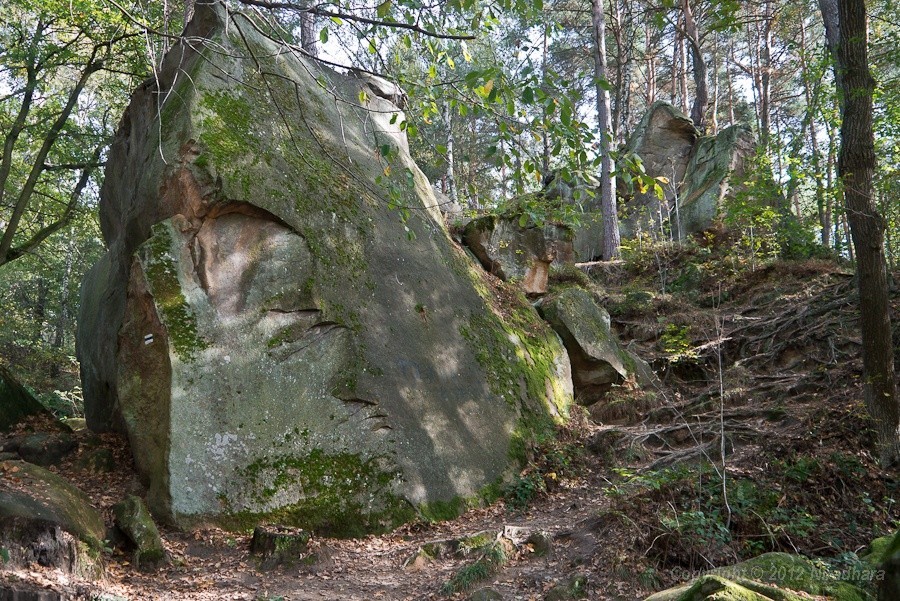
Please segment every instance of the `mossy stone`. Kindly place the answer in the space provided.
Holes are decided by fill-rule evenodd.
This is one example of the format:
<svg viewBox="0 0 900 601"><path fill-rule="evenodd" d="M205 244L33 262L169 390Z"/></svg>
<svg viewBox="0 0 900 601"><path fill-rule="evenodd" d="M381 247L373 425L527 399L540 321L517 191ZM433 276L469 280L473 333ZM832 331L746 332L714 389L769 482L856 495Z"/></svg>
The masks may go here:
<svg viewBox="0 0 900 601"><path fill-rule="evenodd" d="M127 537L134 547L134 563L141 569L154 568L165 561L166 557L165 551L159 531L143 499L134 495L130 495L112 507L116 525Z"/></svg>

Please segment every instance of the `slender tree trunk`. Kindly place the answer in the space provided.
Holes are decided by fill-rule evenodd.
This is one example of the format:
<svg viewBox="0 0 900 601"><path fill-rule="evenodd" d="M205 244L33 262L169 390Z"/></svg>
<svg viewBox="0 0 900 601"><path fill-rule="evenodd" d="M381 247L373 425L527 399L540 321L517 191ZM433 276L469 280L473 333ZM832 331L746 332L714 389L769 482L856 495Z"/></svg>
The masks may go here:
<svg viewBox="0 0 900 601"><path fill-rule="evenodd" d="M695 96L690 115L695 127L702 132L705 130L706 111L709 103L707 66L703 56L698 28L689 0L682 0L681 4L685 33L685 38L690 52L695 90Z"/></svg>
<svg viewBox="0 0 900 601"><path fill-rule="evenodd" d="M760 107L760 124L768 143L771 124L771 75L772 71L771 56L772 30L774 17L771 2L765 1L765 16L759 50L758 58L760 73L759 77L760 85L759 95Z"/></svg>
<svg viewBox="0 0 900 601"><path fill-rule="evenodd" d="M678 63L680 54L679 50L680 46L680 34L677 28L676 29L673 41L671 65L671 72L670 76L671 80L671 96L670 101L673 106L678 106L678 83L679 79L678 70Z"/></svg>
<svg viewBox="0 0 900 601"><path fill-rule="evenodd" d="M818 219L821 230L821 243L827 249L830 245L830 215L826 211L825 190L823 180L821 154L819 147L816 119L818 113L820 81L815 81L809 65L809 51L807 41L805 21L801 18L800 23L801 46L800 51L800 59L806 104L806 122L811 154L811 163L815 185L815 195Z"/></svg>
<svg viewBox="0 0 900 601"><path fill-rule="evenodd" d="M834 125L826 121L825 125L828 138L828 152L826 160L826 220L830 223L833 217L834 224L833 229L834 236L833 243L834 250L840 254L842 249L841 242L840 217L840 213L835 214L835 193L834 178L836 163L836 146L837 146L835 129Z"/></svg>
<svg viewBox="0 0 900 601"><path fill-rule="evenodd" d="M711 135L717 135L719 128L718 114L719 108L720 86L719 70L720 68L719 45L719 34L715 34L715 40L712 58L712 78L713 84L711 113L710 117Z"/></svg>
<svg viewBox="0 0 900 601"><path fill-rule="evenodd" d="M547 176L550 171L550 163L551 147L548 126L549 116L545 105L543 109L542 142L542 175ZM548 89L547 83L548 75L549 24L545 22L543 30L542 69L542 85L546 93Z"/></svg>
<svg viewBox="0 0 900 601"><path fill-rule="evenodd" d="M679 67L679 87L680 107L683 113L688 113L688 96L687 73L687 49L685 39L683 35L679 35L678 39Z"/></svg>
<svg viewBox="0 0 900 601"><path fill-rule="evenodd" d="M73 244L69 244L69 246L65 261L65 268L61 282L60 299L60 307L58 316L56 321L54 337L52 343L53 348L61 349L64 345L66 328L68 327L69 317L70 286L74 252Z"/></svg>
<svg viewBox="0 0 900 601"><path fill-rule="evenodd" d="M620 255L620 239L615 192L614 167L611 152L611 117L609 93L602 84L606 82L605 19L602 0L592 0L592 23L594 43L594 57L596 88L596 97L601 158L600 196L603 227L603 237L601 251L603 260L617 259Z"/></svg>
<svg viewBox="0 0 900 601"><path fill-rule="evenodd" d="M195 0L183 0L184 13L183 20L183 25L186 27L193 17L194 13L195 4Z"/></svg>
<svg viewBox="0 0 900 601"><path fill-rule="evenodd" d="M446 155L447 164L446 173L448 196L453 203L458 203L458 198L457 187L454 172L454 137L452 127L452 112L449 102L445 102L442 109L443 115L442 115L446 130L446 146L447 150Z"/></svg>
<svg viewBox="0 0 900 601"><path fill-rule="evenodd" d="M880 447L880 462L887 467L900 459L900 407L898 403L894 371L892 335L884 243L885 220L877 211L873 199L873 179L876 163L872 119L874 80L869 69L867 51L867 18L864 0L838 0L837 26L839 30L835 70L842 73L840 94L842 111L841 144L838 160L838 172L842 182L847 216L856 253L857 273L860 301L860 320L863 348L865 395L867 408L874 422ZM835 16L823 10L823 16L826 23Z"/></svg>
<svg viewBox="0 0 900 601"><path fill-rule="evenodd" d="M726 59L726 73L728 93L728 106L729 124L735 124L735 114L734 110L735 100L733 76L731 67ZM734 53L734 43L733 38L729 40L729 57L733 57Z"/></svg>
<svg viewBox="0 0 900 601"><path fill-rule="evenodd" d="M309 56L318 57L318 36L316 30L315 14L309 12L299 12L300 23L301 43L302 48ZM300 5L307 9L310 5L309 0L304 0Z"/></svg>
<svg viewBox="0 0 900 601"><path fill-rule="evenodd" d="M656 48L652 41L650 24L648 21L645 25L645 47L646 53L647 86L646 101L647 107L656 101L657 91L656 58Z"/></svg>
<svg viewBox="0 0 900 601"><path fill-rule="evenodd" d="M46 319L46 310L48 291L46 280L42 277L38 277L36 281L37 286L35 303L32 309L32 316L34 328L32 334L32 339L34 343L40 342L42 338L45 319Z"/></svg>

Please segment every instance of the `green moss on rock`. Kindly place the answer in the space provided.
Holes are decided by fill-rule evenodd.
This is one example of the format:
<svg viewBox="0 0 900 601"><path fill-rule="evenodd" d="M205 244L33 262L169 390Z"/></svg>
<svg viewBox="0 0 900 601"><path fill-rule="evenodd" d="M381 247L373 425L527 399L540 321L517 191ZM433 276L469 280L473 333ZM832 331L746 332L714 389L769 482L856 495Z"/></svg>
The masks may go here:
<svg viewBox="0 0 900 601"><path fill-rule="evenodd" d="M330 536L356 537L375 532L385 532L413 518L417 514L410 504L393 494L390 487L399 474L383 470L378 459L364 459L357 454L343 453L329 455L317 449L302 457L287 457L259 459L240 471L239 476L252 484L256 491L254 503L260 507L280 493L298 491L301 497L298 502L270 511L240 511L227 513L222 522L227 527L240 530L265 518L283 525L299 527Z"/></svg>
<svg viewBox="0 0 900 601"><path fill-rule="evenodd" d="M162 321L166 327L170 343L175 353L182 361L189 362L194 361L195 354L209 347L208 342L202 339L198 333L196 319L185 298L179 281L176 261L173 257L173 240L167 223L163 222L152 227L152 237L144 244L144 267L147 279Z"/></svg>

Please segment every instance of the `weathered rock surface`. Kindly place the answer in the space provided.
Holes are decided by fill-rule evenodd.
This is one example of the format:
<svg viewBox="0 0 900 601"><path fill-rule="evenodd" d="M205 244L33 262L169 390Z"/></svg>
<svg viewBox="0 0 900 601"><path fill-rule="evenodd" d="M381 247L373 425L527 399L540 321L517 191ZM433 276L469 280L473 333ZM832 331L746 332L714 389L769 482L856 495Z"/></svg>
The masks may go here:
<svg viewBox="0 0 900 601"><path fill-rule="evenodd" d="M667 102L659 101L652 105L629 140L626 150L640 157L647 175L656 178L664 178L669 182L661 186L665 194L662 202L653 190L636 194L625 206L626 217L621 223L623 237L634 237L640 232L659 232L667 222L673 237L677 239L709 228L719 215L724 197L729 193L731 182L743 176L745 162L755 150L750 129L742 125L731 126L713 136L701 136L689 118Z"/></svg>
<svg viewBox="0 0 900 601"><path fill-rule="evenodd" d="M652 177L665 177L671 184L663 186L665 193L664 207L674 204L677 188L673 187L684 180L693 149L699 135L691 120L672 105L663 101L657 101L649 108L628 140L626 151L638 155L642 161L646 173ZM640 232L659 231L660 221L669 218L665 207L660 215L660 201L652 189L643 193L637 192L624 208L626 216L620 223L623 237L634 237ZM623 180L616 180L620 185Z"/></svg>
<svg viewBox="0 0 900 601"><path fill-rule="evenodd" d="M645 601L801 601L813 595L817 598L831 599L835 601L863 601L869 597L863 591L849 583L839 579L805 557L783 553L767 553L735 565L711 570L692 582L651 595Z"/></svg>
<svg viewBox="0 0 900 601"><path fill-rule="evenodd" d="M529 223L523 227L517 217L488 215L474 220L466 226L463 236L463 241L479 260L486 270L504 280L521 279L521 286L526 294L545 294L548 290L548 281L551 265L573 264L575 260L572 231L565 226L550 224L539 227Z"/></svg>
<svg viewBox="0 0 900 601"><path fill-rule="evenodd" d="M524 300L507 293L502 308L472 261L448 237L430 185L410 158L395 105L371 93L367 111L358 107L361 80L334 73L263 38L241 14L226 15L223 6L200 4L186 34L213 40L202 47L178 46L167 56L159 79L136 90L111 151L101 198L101 224L110 250L84 280L78 342L88 422L96 430L122 428L127 432L152 512L182 526L206 520L244 528L266 515L284 523L348 536L385 528L422 513L449 516L467 499L512 474L519 459L514 441L565 417L571 393L565 349ZM408 207L409 218L404 222L394 206Z"/></svg>
<svg viewBox="0 0 900 601"><path fill-rule="evenodd" d="M643 388L657 386L658 382L649 365L622 347L611 327L611 320L608 312L597 304L589 292L577 286L570 286L543 299L539 308L542 315L561 338L569 354L577 403L587 406L592 405L603 399L613 384L620 383L632 375Z"/></svg>
<svg viewBox="0 0 900 601"><path fill-rule="evenodd" d="M25 461L44 467L56 465L70 453L77 448L78 443L69 432L63 431L59 432L39 432L21 436L16 441L18 454Z"/></svg>
<svg viewBox="0 0 900 601"><path fill-rule="evenodd" d="M727 194L733 193L732 182L738 181L745 176L745 166L755 151L755 145L749 128L743 125L733 125L718 133L715 137L707 136L699 139L693 150L680 191L680 205L678 213L680 228L676 236L681 237L707 229L720 214L722 204Z"/></svg>
<svg viewBox="0 0 900 601"><path fill-rule="evenodd" d="M17 381L8 370L0 366L0 432L7 431L28 417L38 415L50 416L50 412Z"/></svg>
<svg viewBox="0 0 900 601"><path fill-rule="evenodd" d="M21 461L2 461L0 465L0 547L6 549L9 555L8 565L15 567L36 563L43 566L58 568L66 572L88 577L98 575L100 567L96 558L105 532L104 523L86 495L57 475L43 468Z"/></svg>
<svg viewBox="0 0 900 601"><path fill-rule="evenodd" d="M130 495L112 507L115 520L115 524L128 539L134 550L133 558L136 566L142 569L155 568L166 561L166 553L158 529L146 505L142 499L134 495Z"/></svg>

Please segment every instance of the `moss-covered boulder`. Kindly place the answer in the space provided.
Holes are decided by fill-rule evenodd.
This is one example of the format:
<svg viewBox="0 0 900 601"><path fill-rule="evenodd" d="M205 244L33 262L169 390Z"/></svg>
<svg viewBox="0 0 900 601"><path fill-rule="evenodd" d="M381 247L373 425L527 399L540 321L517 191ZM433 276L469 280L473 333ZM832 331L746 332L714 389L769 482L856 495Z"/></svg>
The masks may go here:
<svg viewBox="0 0 900 601"><path fill-rule="evenodd" d="M545 294L548 290L548 282L551 266L574 264L573 233L569 227L550 223L539 226L529 222L523 224L518 216L504 216L488 215L471 221L465 228L462 240L478 259L486 270L504 280L516 279L526 294Z"/></svg>
<svg viewBox="0 0 900 601"><path fill-rule="evenodd" d="M634 237L640 232L659 232L664 227L670 228L672 236L677 239L709 228L720 215L724 199L732 190L732 184L743 176L745 167L756 147L750 129L744 125L733 125L712 136L702 136L687 116L667 102L659 101L650 107L628 141L627 151L640 157L646 174L661 181L664 196L661 202L654 190L636 193L624 206L625 217L621 222L623 237ZM622 188L619 192L626 196L631 192Z"/></svg>
<svg viewBox="0 0 900 601"><path fill-rule="evenodd" d="M57 475L43 468L21 461L2 461L0 465L0 549L5 549L4 559L10 566L23 566L34 563L84 576L96 576L99 572L99 549L105 533L103 520L86 495Z"/></svg>
<svg viewBox="0 0 900 601"><path fill-rule="evenodd" d="M835 601L866 601L870 598L865 592L848 582L840 580L840 574L830 570L826 564L819 564L800 556L783 553L767 553L738 564L712 570L692 582L651 595L645 601L801 601L814 596Z"/></svg>
<svg viewBox="0 0 900 601"><path fill-rule="evenodd" d="M207 521L245 529L264 517L311 530L350 536L387 528L418 515L452 517L471 498L495 494L499 483L515 472L527 440L566 417L572 391L564 347L520 294L490 288L481 269L448 236L430 185L409 156L400 109L360 79L338 74L264 37L249 19L218 4L199 4L185 40L208 39L208 44L183 43L169 53L158 77L135 91L110 153L100 204L101 224L110 251L89 273L83 286L78 342L88 423L94 430L125 429L140 473L148 487L147 503L158 518L181 525Z"/></svg>
<svg viewBox="0 0 900 601"><path fill-rule="evenodd" d="M113 513L115 520L115 524L128 539L134 551L133 557L135 565L142 569L153 569L166 561L166 554L159 531L143 499L134 495L129 495L122 501L113 506Z"/></svg>
<svg viewBox="0 0 900 601"><path fill-rule="evenodd" d="M708 229L721 215L726 195L734 193L745 174L745 168L755 151L755 142L749 127L740 124L730 126L714 136L706 136L699 139L694 147L680 192L678 212L679 226L676 235L683 236Z"/></svg>
<svg viewBox="0 0 900 601"><path fill-rule="evenodd" d="M877 577L878 601L888 601L900 599L900 530L892 536L888 536L877 539L870 544L870 552L862 558L865 566L873 570Z"/></svg>
<svg viewBox="0 0 900 601"><path fill-rule="evenodd" d="M648 364L621 346L611 326L611 320L608 312L596 303L591 293L578 286L569 286L544 298L539 308L541 314L562 339L570 357L574 387L579 404L590 406L602 400L613 385L623 382L627 378L632 377L643 387L654 387L659 383Z"/></svg>
<svg viewBox="0 0 900 601"><path fill-rule="evenodd" d="M6 432L27 418L33 416L41 415L49 417L51 413L19 383L8 370L0 365L0 432Z"/></svg>

